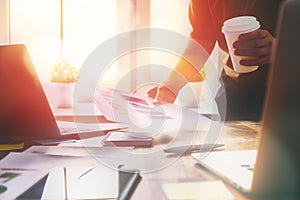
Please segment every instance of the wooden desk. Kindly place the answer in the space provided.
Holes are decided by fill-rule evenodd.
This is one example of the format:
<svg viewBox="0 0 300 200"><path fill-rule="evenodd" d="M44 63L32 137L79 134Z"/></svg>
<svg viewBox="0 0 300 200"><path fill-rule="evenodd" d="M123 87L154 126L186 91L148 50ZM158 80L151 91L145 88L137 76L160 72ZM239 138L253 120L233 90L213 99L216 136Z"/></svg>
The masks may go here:
<svg viewBox="0 0 300 200"><path fill-rule="evenodd" d="M203 181L214 180L218 180L220 179L196 163L196 161L188 154L180 157L177 161L162 169L149 173L142 173L143 178L135 192L132 198L138 200L143 199L148 200L159 199L166 199L166 198L161 188L161 183L174 182ZM260 131L261 127L260 123L256 123L249 121L234 121L232 122L225 122L218 142L225 144L225 151L244 150L250 150L257 149L258 142L260 137ZM226 184L227 187L237 199L247 200L248 199L229 185ZM63 112L60 112L60 116L55 117L59 120L73 121L73 116L68 114L64 115L63 113L68 113L68 109ZM78 119L83 122L90 122L89 117L85 116L80 116ZM98 122L107 122L103 116L97 116ZM148 151L152 149L138 149L135 151ZM157 148L156 144L151 148Z"/></svg>
<svg viewBox="0 0 300 200"><path fill-rule="evenodd" d="M162 169L149 173L142 173L143 178L135 192L132 198L138 200L143 199L147 200L158 199L166 199L166 198L161 188L161 183L176 182L201 181L214 180L218 180L219 178L215 176L197 164L195 160L188 154L184 155L174 162L168 166ZM260 124L247 121L237 121L233 122L226 122L222 130L221 131L221 135L218 142L226 145L224 151L240 150L248 150L257 149L258 141L260 137ZM226 185L228 188L237 199L247 200L248 199L230 186ZM57 120L73 121L73 115L61 115L56 117ZM89 117L85 116L81 116L82 122L89 122ZM103 116L98 116L97 119L101 122L107 122ZM141 149L143 150L147 151L148 149ZM137 151L142 150L137 148ZM156 149L156 146L152 147Z"/></svg>
<svg viewBox="0 0 300 200"><path fill-rule="evenodd" d="M161 188L161 183L173 182L218 180L219 178L197 164L195 160L188 154L181 157L175 162L164 168L150 173L142 174L143 178L134 194L132 198L138 200L143 199L147 200L160 199L166 199L166 198ZM250 150L257 149L258 142L260 137L260 131L261 127L260 123L257 123L249 121L234 121L232 122L225 122L218 142L225 144L225 151L244 150ZM61 114L55 118L58 120L72 121L73 119L70 110L58 110L55 112ZM229 185L226 185L228 188L236 198L244 200L248 199ZM82 122L92 122L87 115L83 115L76 118ZM100 122L107 122L100 112L96 119ZM138 149L135 151L148 151L152 149ZM154 141L155 145L151 148L157 148L157 142Z"/></svg>
<svg viewBox="0 0 300 200"><path fill-rule="evenodd" d="M163 169L147 174L142 174L143 178L142 181L133 195L132 199L166 199L165 195L161 189L161 184L169 182L197 181L217 180L220 179L195 163L197 162L189 155L184 155L173 164ZM258 139L259 141L260 136L259 132L261 127L259 123L255 123L247 121L237 121L235 122L226 122L219 140L220 143L224 143L226 145L225 149L226 151L239 150L248 150L257 149ZM226 185L228 188L236 198L244 200L248 199L230 186Z"/></svg>

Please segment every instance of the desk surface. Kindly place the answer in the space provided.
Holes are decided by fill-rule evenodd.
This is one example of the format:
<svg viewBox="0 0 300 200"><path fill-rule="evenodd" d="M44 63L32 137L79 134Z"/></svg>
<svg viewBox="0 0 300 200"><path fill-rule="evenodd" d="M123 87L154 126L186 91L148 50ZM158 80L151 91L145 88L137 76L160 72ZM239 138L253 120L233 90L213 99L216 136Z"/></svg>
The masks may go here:
<svg viewBox="0 0 300 200"><path fill-rule="evenodd" d="M169 166L156 172L154 172L147 174L143 174L143 179L139 186L134 194L133 199L165 199L164 194L160 187L162 183L173 182L194 181L198 181L217 180L219 179L200 166L196 164L196 162L190 155L186 155L179 158L176 162ZM237 150L248 150L257 149L258 141L260 136L259 131L261 127L260 124L255 123L246 121L238 121L234 122L226 122L219 140L220 143L224 143L226 146L225 151ZM237 191L228 185L226 185L228 188L237 199L248 199Z"/></svg>
<svg viewBox="0 0 300 200"><path fill-rule="evenodd" d="M131 199L167 199L161 189L161 184L169 182L198 181L216 180L220 179L195 163L196 161L188 154L180 157L178 160L167 167L150 173L142 174L143 178ZM260 137L260 123L256 123L248 121L234 121L232 122L225 122L224 126L221 131L219 143L225 143L225 151L244 150L250 150L257 149L258 142ZM55 112L57 114L56 119L69 121L73 119L73 115L70 115L71 111L68 109L60 109ZM226 185L228 188L236 198L244 200L248 199L230 186ZM88 117L83 114L80 119L84 122L89 122ZM105 122L105 120L101 114L97 117L100 122ZM151 151L151 147L150 149L142 149L142 151ZM155 144L153 148L158 148ZM141 149L137 149L136 151L141 151Z"/></svg>
<svg viewBox="0 0 300 200"><path fill-rule="evenodd" d="M161 189L161 184L170 182L197 181L217 180L219 179L200 166L196 164L196 161L188 154L182 156L177 160L170 165L162 169L150 173L146 173L142 174L143 178L135 192L132 199L166 199L165 195ZM247 121L237 121L233 122L226 122L222 128L220 137L218 142L226 144L225 151L238 150L248 150L257 149L258 142L260 137L260 124ZM226 185L233 195L238 199L246 200L247 198L242 195L237 191L228 185ZM63 115L56 116L56 119L69 121L73 119L72 115ZM84 123L89 121L86 116L81 116ZM104 116L98 116L99 120L105 122ZM151 149L142 149L146 151L151 150ZM135 151L140 151L140 148ZM156 148L154 144L154 148Z"/></svg>
<svg viewBox="0 0 300 200"><path fill-rule="evenodd" d="M171 182L205 181L212 180L219 180L219 178L215 176L200 166L196 164L196 161L189 155L191 154L187 154L182 156L172 164L162 169L149 173L143 173L142 176L143 178L135 192L132 198L137 200L142 199L148 200L157 199L166 199L165 195L161 189L161 184ZM257 149L258 143L260 136L260 131L261 127L259 123L256 123L248 121L237 121L233 122L225 122L224 127L222 128L220 137L218 142L225 144L225 151L244 150L250 150ZM228 188L237 199L247 200L248 198L245 197L229 185L226 185ZM139 149L133 150L138 152L143 151L150 151L158 147L154 140L154 146L151 148ZM65 118L60 116L59 119L62 120ZM105 120L100 117L100 121Z"/></svg>

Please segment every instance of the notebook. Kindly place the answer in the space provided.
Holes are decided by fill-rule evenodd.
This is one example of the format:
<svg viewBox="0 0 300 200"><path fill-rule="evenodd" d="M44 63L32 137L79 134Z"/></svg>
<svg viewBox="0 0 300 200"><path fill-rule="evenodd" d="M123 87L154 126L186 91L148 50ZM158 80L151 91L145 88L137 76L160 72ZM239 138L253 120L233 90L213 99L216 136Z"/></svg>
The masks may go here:
<svg viewBox="0 0 300 200"><path fill-rule="evenodd" d="M0 46L0 90L1 94L0 99L0 138L11 138L15 140L45 140L78 139L82 137L86 138L87 137L97 136L106 128L100 127L96 128L94 124L72 124L65 122L57 123L51 109L38 77L27 49L24 44L14 44L10 45L4 45ZM118 129L118 126L113 127L108 125L107 129Z"/></svg>
<svg viewBox="0 0 300 200"><path fill-rule="evenodd" d="M300 111L300 63L298 49L300 45L300 28L299 24L300 12L300 0L288 0L283 3L280 12L279 22L277 26L277 36L278 40L274 50L268 89L262 124L262 135L260 141L258 151L215 152L213 152L204 157L203 154L197 153L192 154L198 163L240 190L251 196L265 196L269 199L299 199L300 195L299 187L300 183L300 158L299 154L300 150L300 131L299 133Z"/></svg>

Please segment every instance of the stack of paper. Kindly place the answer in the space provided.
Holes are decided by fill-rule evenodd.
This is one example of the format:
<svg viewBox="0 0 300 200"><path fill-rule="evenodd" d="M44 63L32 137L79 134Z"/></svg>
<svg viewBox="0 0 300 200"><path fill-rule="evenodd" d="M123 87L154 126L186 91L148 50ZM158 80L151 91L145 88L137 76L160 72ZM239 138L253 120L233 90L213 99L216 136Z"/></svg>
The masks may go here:
<svg viewBox="0 0 300 200"><path fill-rule="evenodd" d="M86 148L81 145L71 146L33 146L23 152L11 152L4 158L0 162L1 169L0 174L0 199L13 199L28 189L32 186L50 171L45 188L43 198L48 199L64 199L68 194L68 198L75 199L89 199L116 198L118 190L118 181L117 179L118 171L102 166L98 159L118 160L117 158L123 155L128 155L128 151L133 151L131 147L126 148L108 147L101 147L98 142L98 147L94 146ZM67 169L65 174L62 169Z"/></svg>

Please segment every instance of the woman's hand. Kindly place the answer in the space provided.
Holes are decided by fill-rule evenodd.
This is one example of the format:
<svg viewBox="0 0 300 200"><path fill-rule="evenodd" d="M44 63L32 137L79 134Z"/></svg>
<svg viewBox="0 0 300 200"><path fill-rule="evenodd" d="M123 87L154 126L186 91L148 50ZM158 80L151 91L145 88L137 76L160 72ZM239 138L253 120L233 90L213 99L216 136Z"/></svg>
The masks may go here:
<svg viewBox="0 0 300 200"><path fill-rule="evenodd" d="M266 30L258 29L258 30L240 35L238 39L233 45L235 49L235 55L242 56L253 56L258 58L249 60L243 59L240 62L241 65L248 66L262 65L265 64L270 63L270 59L272 47L272 45L274 41L274 37Z"/></svg>
<svg viewBox="0 0 300 200"><path fill-rule="evenodd" d="M165 86L156 86L148 91L147 94L150 97L154 99L153 102L155 104L160 104L164 102L173 103L176 99L177 95L171 91L172 90Z"/></svg>

